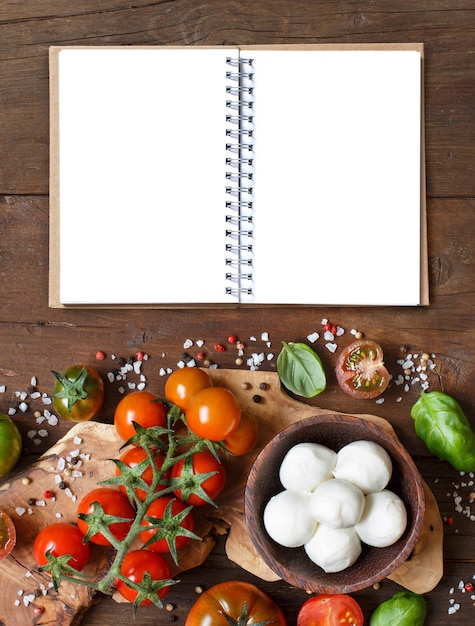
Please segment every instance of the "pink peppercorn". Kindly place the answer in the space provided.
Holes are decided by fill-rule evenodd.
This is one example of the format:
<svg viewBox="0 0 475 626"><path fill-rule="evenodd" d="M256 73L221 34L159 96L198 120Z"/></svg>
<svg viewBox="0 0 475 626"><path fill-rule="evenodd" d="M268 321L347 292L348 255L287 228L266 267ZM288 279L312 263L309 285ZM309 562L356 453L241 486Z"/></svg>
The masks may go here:
<svg viewBox="0 0 475 626"><path fill-rule="evenodd" d="M53 496L53 492L50 490L45 490L43 495L45 499L51 499Z"/></svg>
<svg viewBox="0 0 475 626"><path fill-rule="evenodd" d="M225 351L225 347L221 344L217 343L219 344L215 344L214 349L218 352L223 352Z"/></svg>
<svg viewBox="0 0 475 626"><path fill-rule="evenodd" d="M467 592L472 592L474 588L473 584L469 582L465 583L464 587Z"/></svg>
<svg viewBox="0 0 475 626"><path fill-rule="evenodd" d="M237 340L237 337L234 335L230 335L228 338L228 343L233 344L235 344Z"/></svg>
<svg viewBox="0 0 475 626"><path fill-rule="evenodd" d="M198 360L201 361L205 358L205 353L203 352L198 352L197 357Z"/></svg>
<svg viewBox="0 0 475 626"><path fill-rule="evenodd" d="M100 361L105 359L105 355L104 352L100 351L97 351L95 356L96 360Z"/></svg>
<svg viewBox="0 0 475 626"><path fill-rule="evenodd" d="M325 323L324 328L325 331L331 331L332 327L332 324L330 322L326 322L328 323Z"/></svg>
<svg viewBox="0 0 475 626"><path fill-rule="evenodd" d="M142 351L138 351L136 355L137 362L138 361L143 361L144 359L144 353Z"/></svg>

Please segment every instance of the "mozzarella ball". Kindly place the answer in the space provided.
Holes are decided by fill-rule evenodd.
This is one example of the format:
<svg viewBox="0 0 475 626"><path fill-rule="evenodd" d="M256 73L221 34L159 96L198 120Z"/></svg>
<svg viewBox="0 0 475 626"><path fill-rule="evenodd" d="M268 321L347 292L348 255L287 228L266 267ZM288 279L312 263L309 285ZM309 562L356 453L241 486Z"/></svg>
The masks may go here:
<svg viewBox="0 0 475 626"><path fill-rule="evenodd" d="M380 445L374 442L365 440L359 440L346 445L338 451L337 456L336 464L333 470L333 475L337 478L348 480L361 489L365 494L379 491L385 488L389 482L392 474L392 461L387 451Z"/></svg>
<svg viewBox="0 0 475 626"><path fill-rule="evenodd" d="M341 571L352 565L358 558L362 551L360 539L353 528L337 529L333 529L323 525L318 525L317 529L309 542L305 544L304 549L310 559L327 573L333 573Z"/></svg>
<svg viewBox="0 0 475 626"><path fill-rule="evenodd" d="M365 498L365 504L362 515L359 521L355 526L355 529L362 542L374 547L386 547L391 545L397 541L405 531L407 524L407 512L404 503L396 494L388 489L369 494Z"/></svg>
<svg viewBox="0 0 475 626"><path fill-rule="evenodd" d="M365 497L362 491L357 487L348 481L334 478L321 483L312 494L310 500L310 509L313 516L317 521L331 528L347 528L355 525L361 517L365 502Z"/></svg>
<svg viewBox="0 0 475 626"><path fill-rule="evenodd" d="M279 478L284 488L299 491L312 491L323 481L331 477L337 456L336 452L325 446L315 443L305 442L293 446L286 454L281 464L279 471Z"/></svg>
<svg viewBox="0 0 475 626"><path fill-rule="evenodd" d="M264 509L263 520L266 531L273 540L283 546L292 548L301 546L309 541L315 531L317 523L310 513L309 504L310 495L290 490L285 490L271 498Z"/></svg>

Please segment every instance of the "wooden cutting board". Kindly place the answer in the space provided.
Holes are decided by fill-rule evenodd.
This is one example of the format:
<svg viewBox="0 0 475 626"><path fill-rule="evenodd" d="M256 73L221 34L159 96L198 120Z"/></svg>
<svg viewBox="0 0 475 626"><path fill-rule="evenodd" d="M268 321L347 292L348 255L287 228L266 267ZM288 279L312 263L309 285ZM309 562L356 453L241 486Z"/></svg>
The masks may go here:
<svg viewBox="0 0 475 626"><path fill-rule="evenodd" d="M57 593L51 586L49 576L38 572L33 559L32 548L35 536L45 525L59 521L74 521L77 505L81 497L114 472L114 464L109 459L118 457L121 443L113 426L94 422L86 422L76 425L31 467L0 488L0 507L12 515L17 531L17 545L11 555L0 562L0 618L6 626L27 626L42 623L52 623L58 626L76 626L85 612L99 597L86 587L62 583ZM172 566L173 574L202 564L214 546L216 534L229 533L226 545L227 556L246 570L267 581L276 580L276 576L261 559L253 547L245 527L243 494L249 469L261 448L278 432L291 423L310 416L330 412L291 399L281 388L278 376L274 373L216 369L209 372L215 384L227 387L237 396L243 410L253 413L258 419L260 428L259 441L254 451L246 456L227 461L228 479L226 489L220 498L218 508L206 507L199 509L196 522L198 534L203 538L203 542L191 542L180 554L180 568ZM389 577L409 590L425 594L437 585L443 573L442 550L443 529L437 503L426 484L426 513L422 533L411 558ZM107 567L108 550L94 546L92 559L86 570L89 575L98 576ZM376 416L366 414L357 416L372 421L395 435L390 423ZM54 498L43 497L46 490L53 491ZM60 479L67 489L58 488ZM253 399L256 395L260 396L260 403ZM40 620L37 610L43 610Z"/></svg>

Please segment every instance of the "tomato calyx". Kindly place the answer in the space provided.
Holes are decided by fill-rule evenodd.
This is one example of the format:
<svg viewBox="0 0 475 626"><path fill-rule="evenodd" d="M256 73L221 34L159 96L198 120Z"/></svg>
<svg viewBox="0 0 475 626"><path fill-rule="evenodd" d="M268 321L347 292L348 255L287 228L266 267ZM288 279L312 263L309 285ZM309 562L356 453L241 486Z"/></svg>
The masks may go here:
<svg viewBox="0 0 475 626"><path fill-rule="evenodd" d="M153 603L158 608L162 608L163 604L159 596L159 592L177 582L172 579L158 580L153 578L148 571L146 571L139 584L119 573L119 579L123 581L129 588L137 592L137 595L133 603L133 614L135 619L137 610L141 604Z"/></svg>
<svg viewBox="0 0 475 626"><path fill-rule="evenodd" d="M85 385L88 373L87 369L83 367L76 378L72 380L65 376L60 372L52 371L53 374L62 387L62 389L54 394L53 398L66 398L68 411L72 410L73 406L77 401L86 399L88 395L87 391L85 389Z"/></svg>
<svg viewBox="0 0 475 626"><path fill-rule="evenodd" d="M51 550L48 550L45 555L47 559L47 563L38 567L38 572L46 572L50 574L55 591L58 591L61 581L65 578L73 576L81 576L80 572L73 567L69 563L73 556L74 555L68 554L57 556L54 555Z"/></svg>
<svg viewBox="0 0 475 626"><path fill-rule="evenodd" d="M114 524L133 523L132 519L127 517L123 517L106 513L100 503L96 501L92 503L92 513L79 513L78 518L87 524L88 528L85 534L84 539L85 542L90 541L93 536L99 534L106 538L112 546L117 547L121 542L114 536L109 527Z"/></svg>
<svg viewBox="0 0 475 626"><path fill-rule="evenodd" d="M174 477L168 480L173 491L181 491L181 498L184 502L188 502L191 496L194 495L215 507L218 505L211 499L202 486L205 481L217 474L217 471L213 471L196 474L193 467L193 457L190 455L185 457L182 471L180 477Z"/></svg>
<svg viewBox="0 0 475 626"><path fill-rule="evenodd" d="M249 611L247 602L244 601L242 612L240 616L236 619L235 619L224 611L221 612L223 616L226 620L229 626L247 626L249 617L248 616ZM272 619L259 622L253 622L253 626L266 626L272 623Z"/></svg>
<svg viewBox="0 0 475 626"><path fill-rule="evenodd" d="M148 522L147 531L155 531L149 540L143 545L144 549L148 548L154 543L165 538L170 553L176 565L178 565L178 558L176 544L178 537L184 537L201 541L201 537L181 525L194 507L190 505L178 513L174 514L172 509L175 499L171 499L166 506L162 518L145 515L144 520Z"/></svg>

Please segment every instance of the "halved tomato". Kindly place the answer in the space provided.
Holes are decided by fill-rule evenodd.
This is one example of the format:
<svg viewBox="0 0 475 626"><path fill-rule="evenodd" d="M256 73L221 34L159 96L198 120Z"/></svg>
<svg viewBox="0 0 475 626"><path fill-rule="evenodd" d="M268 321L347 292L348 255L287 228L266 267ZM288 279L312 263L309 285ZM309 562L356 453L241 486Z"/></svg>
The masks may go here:
<svg viewBox="0 0 475 626"><path fill-rule="evenodd" d="M389 382L389 374L383 360L383 351L379 344L370 340L362 339L354 342L343 349L337 361L336 368L336 376L339 383L344 392L356 398L367 399L375 398L384 392Z"/></svg>
<svg viewBox="0 0 475 626"><path fill-rule="evenodd" d="M364 618L362 611L358 603L350 596L343 594L320 594L308 600L302 605L297 618L297 626L363 626Z"/></svg>

